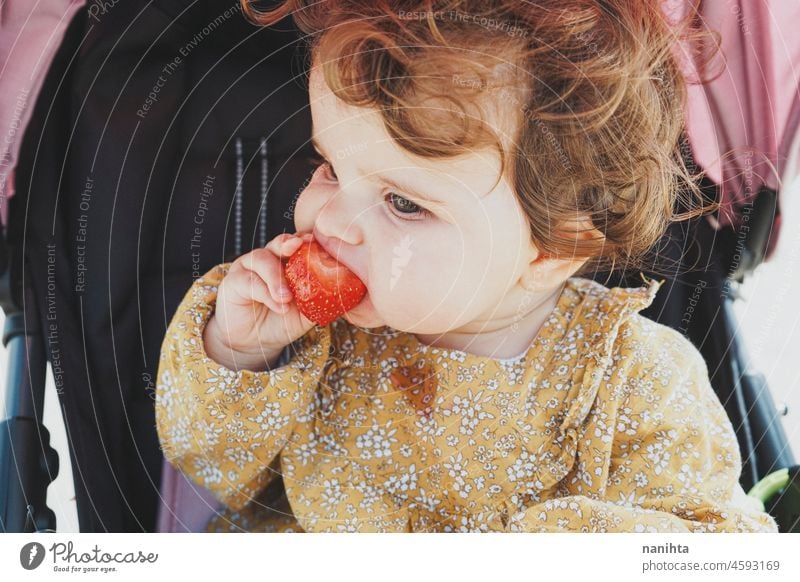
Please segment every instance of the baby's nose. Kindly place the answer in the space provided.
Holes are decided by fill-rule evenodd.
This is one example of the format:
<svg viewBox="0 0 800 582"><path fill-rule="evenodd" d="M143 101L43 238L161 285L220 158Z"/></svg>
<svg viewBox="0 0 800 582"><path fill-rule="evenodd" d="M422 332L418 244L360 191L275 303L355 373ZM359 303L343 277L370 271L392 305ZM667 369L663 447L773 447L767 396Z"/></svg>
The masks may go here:
<svg viewBox="0 0 800 582"><path fill-rule="evenodd" d="M360 211L354 208L343 199L347 196L339 192L326 201L316 216L314 227L315 234L319 233L323 237L333 242L340 242L354 246L360 244L363 240L362 230L359 225Z"/></svg>

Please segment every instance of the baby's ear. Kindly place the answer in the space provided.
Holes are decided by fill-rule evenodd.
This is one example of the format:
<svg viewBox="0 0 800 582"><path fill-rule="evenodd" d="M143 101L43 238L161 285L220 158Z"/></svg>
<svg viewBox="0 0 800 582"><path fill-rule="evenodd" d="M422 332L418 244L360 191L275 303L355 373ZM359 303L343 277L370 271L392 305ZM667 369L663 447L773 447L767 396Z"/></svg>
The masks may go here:
<svg viewBox="0 0 800 582"><path fill-rule="evenodd" d="M521 278L521 284L527 290L533 292L550 290L560 285L581 268L587 261L589 257L579 257L571 254L555 255L546 253L535 247L535 252ZM595 228L588 217L577 222L564 223L558 234L566 240L588 240L593 238L602 240L603 234Z"/></svg>

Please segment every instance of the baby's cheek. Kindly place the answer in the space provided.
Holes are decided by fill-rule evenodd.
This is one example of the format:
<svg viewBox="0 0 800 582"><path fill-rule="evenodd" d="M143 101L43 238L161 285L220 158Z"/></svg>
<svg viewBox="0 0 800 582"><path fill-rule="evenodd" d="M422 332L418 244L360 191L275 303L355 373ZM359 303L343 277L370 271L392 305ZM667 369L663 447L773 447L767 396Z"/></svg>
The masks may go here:
<svg viewBox="0 0 800 582"><path fill-rule="evenodd" d="M385 317L389 325L398 329L420 333L439 333L447 330L457 323L457 319L463 310L464 295L457 264L444 264L432 269L432 265L406 265L402 268L396 261L394 272L390 269L384 275L383 284L373 291L372 301ZM375 297L375 292L381 296Z"/></svg>

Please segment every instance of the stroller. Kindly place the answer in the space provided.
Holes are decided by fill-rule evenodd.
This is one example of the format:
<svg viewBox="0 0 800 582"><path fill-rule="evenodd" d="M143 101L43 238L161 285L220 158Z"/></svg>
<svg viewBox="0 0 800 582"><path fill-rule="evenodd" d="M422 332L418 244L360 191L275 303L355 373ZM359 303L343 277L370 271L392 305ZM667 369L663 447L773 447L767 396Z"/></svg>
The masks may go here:
<svg viewBox="0 0 800 582"><path fill-rule="evenodd" d="M42 422L46 366L50 363L68 436L81 532L196 531L220 504L164 462L155 430L154 396L159 347L173 313L192 281L218 263L229 261L284 232L293 232L293 205L311 170L310 118L304 86L302 37L289 20L265 30L246 22L236 0L157 0L147 3L62 0L35 3L7 0L2 6L0 119L9 132L0 143L0 304L7 315L3 341L8 351L7 400L0 430L0 530L10 532L56 531L55 514L46 506L46 490L58 472L59 461ZM735 427L744 463L741 482L777 520L781 531L800 531L800 477L764 376L751 370L731 312L738 284L773 253L780 230L779 177L790 175L788 160L800 157L800 99L792 63L800 63L800 42L788 47L777 25L797 21L800 10L779 2L739 0L727 3L702 1L699 10L710 27L720 31L728 64L724 74L708 84L691 87L684 158L706 171L702 187L708 199L722 202L720 214L671 226L660 252L675 260L675 271L644 315L684 332L705 356L714 386ZM640 273L612 272L593 276L606 285L636 286ZM694 315L687 324L684 315L691 301ZM720 158L727 151L745 151L741 156Z"/></svg>

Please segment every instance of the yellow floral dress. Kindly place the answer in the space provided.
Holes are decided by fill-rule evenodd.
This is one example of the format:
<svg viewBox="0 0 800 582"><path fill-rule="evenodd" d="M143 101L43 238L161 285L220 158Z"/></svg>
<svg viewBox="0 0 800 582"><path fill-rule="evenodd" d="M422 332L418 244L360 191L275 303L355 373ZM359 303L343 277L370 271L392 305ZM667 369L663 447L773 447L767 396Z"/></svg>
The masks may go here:
<svg viewBox="0 0 800 582"><path fill-rule="evenodd" d="M232 371L211 360L203 349L202 332L215 306L217 288L229 265L223 263L197 280L184 298L167 331L161 351L156 400L157 429L166 459L194 481L210 490L227 507L209 522L208 531L408 532L469 531L550 532L646 532L778 531L775 524L737 484L742 463L733 429L709 382L704 359L680 333L636 313L650 304L661 283L653 281L640 288L608 288L582 277L568 279L553 311L524 355L505 360L423 345L414 335L384 327L365 331L339 319L325 327L317 326L290 346L285 357L271 372Z"/></svg>

